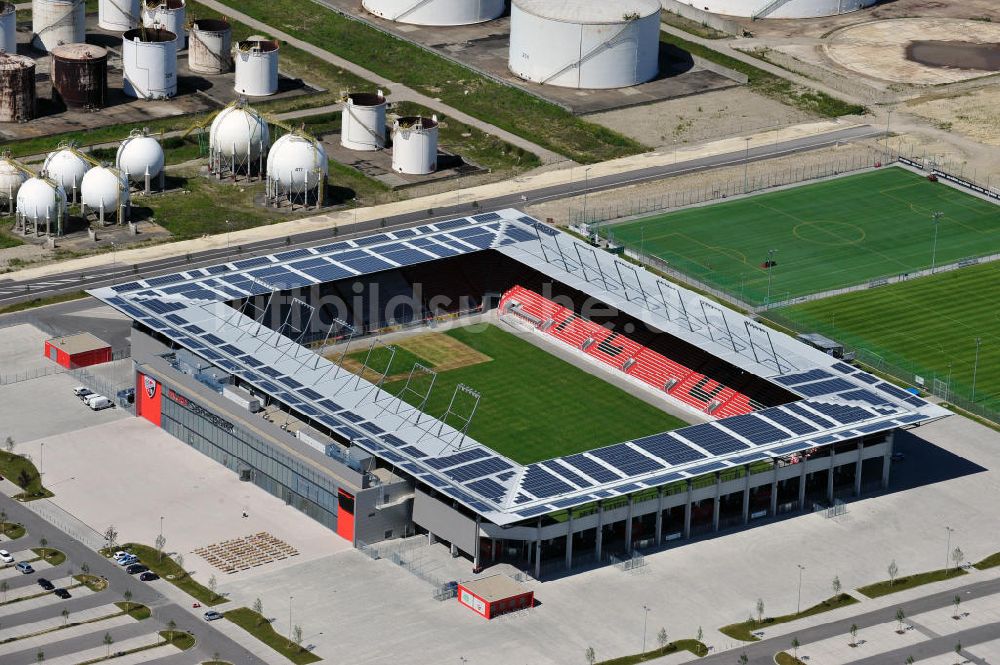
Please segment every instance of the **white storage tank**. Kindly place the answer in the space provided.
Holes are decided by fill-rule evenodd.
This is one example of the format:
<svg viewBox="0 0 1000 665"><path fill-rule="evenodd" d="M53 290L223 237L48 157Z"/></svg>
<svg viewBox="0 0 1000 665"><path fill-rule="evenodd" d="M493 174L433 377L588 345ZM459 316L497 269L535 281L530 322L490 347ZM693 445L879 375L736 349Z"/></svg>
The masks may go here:
<svg viewBox="0 0 1000 665"><path fill-rule="evenodd" d="M122 61L123 65L123 90L127 96L146 100L172 98L177 94L177 37L174 33L164 29L152 28L136 28L123 33Z"/></svg>
<svg viewBox="0 0 1000 665"><path fill-rule="evenodd" d="M91 168L92 164L77 150L71 146L62 146L54 152L48 154L43 164L43 168L47 173L49 178L61 186L74 203L78 200L82 181L85 175Z"/></svg>
<svg viewBox="0 0 1000 665"><path fill-rule="evenodd" d="M122 32L138 27L140 23L140 0L99 0L98 7L98 26L103 29L111 31Z"/></svg>
<svg viewBox="0 0 1000 665"><path fill-rule="evenodd" d="M160 190L164 188L164 173L165 156L160 142L154 137L149 135L147 131L134 129L130 134L120 145L117 151L115 164L118 169L124 173L127 179L143 186L146 193L151 192L151 184L154 179L158 179Z"/></svg>
<svg viewBox="0 0 1000 665"><path fill-rule="evenodd" d="M237 173L250 174L255 168L260 172L266 154L270 145L270 135L268 125L262 116L253 109L242 103L236 103L225 108L214 118L210 126L209 139L209 166L211 171L220 177L228 172L235 178Z"/></svg>
<svg viewBox="0 0 1000 665"><path fill-rule="evenodd" d="M60 44L81 43L85 42L85 0L32 0L32 44L40 50L49 51Z"/></svg>
<svg viewBox="0 0 1000 665"><path fill-rule="evenodd" d="M293 132L284 135L275 141L268 154L266 162L269 194L275 199L283 195L288 196L301 195L317 188L325 179L328 173L328 156L322 144L313 137L297 132Z"/></svg>
<svg viewBox="0 0 1000 665"><path fill-rule="evenodd" d="M232 30L227 21L216 19L195 19L190 30L188 53L188 64L192 72L211 74L222 74L231 71L231 46Z"/></svg>
<svg viewBox="0 0 1000 665"><path fill-rule="evenodd" d="M146 27L158 27L163 28L177 35L178 41L178 49L184 49L186 42L186 9L185 0L144 0L142 11L142 24Z"/></svg>
<svg viewBox="0 0 1000 665"><path fill-rule="evenodd" d="M430 174L437 170L438 120L436 115L429 118L417 116L400 117L394 122L393 129L392 167L395 172L410 174Z"/></svg>
<svg viewBox="0 0 1000 665"><path fill-rule="evenodd" d="M17 53L16 25L16 8L11 2L0 2L0 50L10 53Z"/></svg>
<svg viewBox="0 0 1000 665"><path fill-rule="evenodd" d="M388 20L404 23L433 26L451 26L475 24L495 19L503 13L505 8L505 0L362 0L363 7L372 14Z"/></svg>
<svg viewBox="0 0 1000 665"><path fill-rule="evenodd" d="M26 168L18 162L12 158L9 151L5 151L0 158L0 202L3 202L2 207L6 214L13 214L17 194L21 186L29 176Z"/></svg>
<svg viewBox="0 0 1000 665"><path fill-rule="evenodd" d="M257 36L252 36L246 40L239 42L234 52L235 70L235 81L234 88L237 93L249 96L267 96L275 94L278 89L278 59L279 45L277 41Z"/></svg>
<svg viewBox="0 0 1000 665"><path fill-rule="evenodd" d="M698 0L694 2L687 0L671 0L680 4L691 5L697 9L719 14L757 19L766 18L809 18L838 15L855 11L875 5L879 0ZM670 9L669 2L665 8Z"/></svg>
<svg viewBox="0 0 1000 665"><path fill-rule="evenodd" d="M661 6L656 0L513 0L511 12L509 67L514 74L528 81L546 85L586 89L604 89L628 87L654 79L658 72L660 20Z"/></svg>
<svg viewBox="0 0 1000 665"><path fill-rule="evenodd" d="M342 111L341 145L351 150L362 151L375 151L385 147L386 133L386 99L380 89L376 94L368 93L354 93L347 95Z"/></svg>
<svg viewBox="0 0 1000 665"><path fill-rule="evenodd" d="M16 207L17 225L27 234L29 224L38 235L44 225L47 233L51 234L54 226L57 234L61 235L66 212L66 195L61 185L48 178L45 171L40 171L38 175L28 179L19 188L16 198Z"/></svg>
<svg viewBox="0 0 1000 665"><path fill-rule="evenodd" d="M120 223L129 217L129 207L130 203L128 181L120 170L101 165L93 167L84 177L81 189L81 198L82 212L85 217L89 211L95 213L100 221L104 222L107 217L117 216Z"/></svg>

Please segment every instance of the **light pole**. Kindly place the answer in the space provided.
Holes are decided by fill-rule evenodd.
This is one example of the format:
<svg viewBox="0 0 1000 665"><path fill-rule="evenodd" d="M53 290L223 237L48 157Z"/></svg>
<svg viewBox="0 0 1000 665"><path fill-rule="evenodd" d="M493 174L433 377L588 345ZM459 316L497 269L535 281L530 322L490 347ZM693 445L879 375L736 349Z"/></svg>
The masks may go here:
<svg viewBox="0 0 1000 665"><path fill-rule="evenodd" d="M802 579L802 575L805 568L802 564L797 564L799 571L798 597L797 604L797 608L796 615L800 614L801 608L801 599Z"/></svg>
<svg viewBox="0 0 1000 665"><path fill-rule="evenodd" d="M163 529L163 523L164 517L160 515L160 529L159 534L162 539Z"/></svg>
<svg viewBox="0 0 1000 665"><path fill-rule="evenodd" d="M292 604L293 596L289 595L289 617L288 636L288 640L291 641L292 625Z"/></svg>
<svg viewBox="0 0 1000 665"><path fill-rule="evenodd" d="M774 264L773 257L778 250L776 249L769 249L767 255L766 265L768 272L768 278L767 291L765 305L765 310L770 307L772 276Z"/></svg>
<svg viewBox="0 0 1000 665"><path fill-rule="evenodd" d="M951 535L954 530L951 526L945 526L947 533L946 559L945 572L947 573L949 567L950 545L950 541Z"/></svg>
<svg viewBox="0 0 1000 665"><path fill-rule="evenodd" d="M885 133L885 156L883 161L887 162L889 158L889 139L890 125L892 109L888 109L886 130Z"/></svg>
<svg viewBox="0 0 1000 665"><path fill-rule="evenodd" d="M648 614L650 611L650 607L643 605L644 614L643 627L642 654L645 655L646 645L646 638L647 624Z"/></svg>
<svg viewBox="0 0 1000 665"><path fill-rule="evenodd" d="M943 212L933 212L932 217L934 229L934 236L932 250L932 258L931 273L935 273L936 263L936 250L940 218L943 216Z"/></svg>
<svg viewBox="0 0 1000 665"><path fill-rule="evenodd" d="M583 223L588 225L587 216L587 199L589 176L589 172L592 167L588 167L584 170L585 180L583 198Z"/></svg>
<svg viewBox="0 0 1000 665"><path fill-rule="evenodd" d="M745 137L746 147L744 165L744 194L748 193L748 172L749 150L750 137Z"/></svg>
<svg viewBox="0 0 1000 665"><path fill-rule="evenodd" d="M227 250L227 254L230 248L231 232L231 221L227 219L225 221L226 228Z"/></svg>
<svg viewBox="0 0 1000 665"><path fill-rule="evenodd" d="M39 474L41 477L44 473L44 442L41 442L40 447L40 455Z"/></svg>
<svg viewBox="0 0 1000 665"><path fill-rule="evenodd" d="M971 401L974 405L975 401L976 381L980 348L981 344L981 338L977 337L975 340L976 344L976 348L974 366L972 385Z"/></svg>

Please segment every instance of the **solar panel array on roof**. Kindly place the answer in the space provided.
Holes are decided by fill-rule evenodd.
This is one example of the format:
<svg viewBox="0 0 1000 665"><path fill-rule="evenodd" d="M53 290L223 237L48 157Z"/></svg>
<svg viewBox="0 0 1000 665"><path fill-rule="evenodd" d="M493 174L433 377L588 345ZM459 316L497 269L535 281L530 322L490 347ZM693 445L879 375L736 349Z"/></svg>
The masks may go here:
<svg viewBox="0 0 1000 665"><path fill-rule="evenodd" d="M664 468L659 463L631 448L623 443L590 451L591 455L600 459L623 472L626 476L642 474Z"/></svg>
<svg viewBox="0 0 1000 665"><path fill-rule="evenodd" d="M690 446L667 433L661 433L632 441L634 445L647 451L671 465L679 465L702 458L705 455Z"/></svg>
<svg viewBox="0 0 1000 665"><path fill-rule="evenodd" d="M678 435L691 442L713 455L722 455L743 450L749 446L719 429L710 423L706 423L685 428L679 431Z"/></svg>
<svg viewBox="0 0 1000 665"><path fill-rule="evenodd" d="M684 471L692 477L697 477L697 476L727 468L728 468L728 465L720 461L714 461Z"/></svg>
<svg viewBox="0 0 1000 665"><path fill-rule="evenodd" d="M805 422L794 415L783 410L781 408L775 407L757 413L777 423L797 435L804 435L818 430L815 426Z"/></svg>
<svg viewBox="0 0 1000 665"><path fill-rule="evenodd" d="M853 390L840 393L840 398L847 400L865 402L874 406L890 404L888 400L877 395L870 390L860 389Z"/></svg>
<svg viewBox="0 0 1000 665"><path fill-rule="evenodd" d="M816 423L823 427L827 428L836 426L836 422L806 410L801 403L795 402L784 404L784 408L793 412L812 422ZM809 403L810 407L813 404Z"/></svg>
<svg viewBox="0 0 1000 665"><path fill-rule="evenodd" d="M449 477L459 482L463 482L477 478L501 472L510 469L511 465L499 458L493 457L449 469L444 473Z"/></svg>
<svg viewBox="0 0 1000 665"><path fill-rule="evenodd" d="M810 407L831 418L842 424L848 424L865 420L871 417L869 413L863 409L857 407L819 402L810 402Z"/></svg>
<svg viewBox="0 0 1000 665"><path fill-rule="evenodd" d="M538 465L529 465L526 470L521 483L521 489L539 498L545 498L572 491L573 487L561 480Z"/></svg>
<svg viewBox="0 0 1000 665"><path fill-rule="evenodd" d="M794 386L803 383L833 376L823 369L813 369L809 371L775 377L773 380L787 386Z"/></svg>
<svg viewBox="0 0 1000 665"><path fill-rule="evenodd" d="M854 371L853 367L845 363L841 362L837 362L831 367L845 374L850 374Z"/></svg>
<svg viewBox="0 0 1000 665"><path fill-rule="evenodd" d="M588 481L564 465L559 464L554 460L539 463L544 468L556 474L582 488L593 485L592 481Z"/></svg>
<svg viewBox="0 0 1000 665"><path fill-rule="evenodd" d="M801 385L794 386L794 390L808 397L814 397L839 392L845 390L849 390L855 387L853 384L842 378L833 378L828 380Z"/></svg>
<svg viewBox="0 0 1000 665"><path fill-rule="evenodd" d="M503 485L489 478L486 478L466 484L467 488L493 501L498 501L506 495L506 490Z"/></svg>
<svg viewBox="0 0 1000 665"><path fill-rule="evenodd" d="M736 433L757 445L762 445L779 441L788 438L787 434L754 415L747 414L728 417L719 425Z"/></svg>
<svg viewBox="0 0 1000 665"><path fill-rule="evenodd" d="M904 400L912 396L912 394L892 384L883 381L875 386L876 389L897 398L897 399Z"/></svg>
<svg viewBox="0 0 1000 665"><path fill-rule="evenodd" d="M475 448L455 454L427 460L428 465L438 470L464 463L490 455L487 451L481 448Z"/></svg>
<svg viewBox="0 0 1000 665"><path fill-rule="evenodd" d="M578 469L588 476L600 483L605 483L619 480L622 476L595 461L581 453L564 457L563 461Z"/></svg>

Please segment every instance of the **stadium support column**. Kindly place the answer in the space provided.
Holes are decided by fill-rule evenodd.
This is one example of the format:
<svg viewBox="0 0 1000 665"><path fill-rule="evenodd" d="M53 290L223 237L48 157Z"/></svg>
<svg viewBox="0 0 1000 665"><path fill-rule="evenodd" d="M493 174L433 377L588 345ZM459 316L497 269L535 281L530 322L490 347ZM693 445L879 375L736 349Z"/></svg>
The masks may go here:
<svg viewBox="0 0 1000 665"><path fill-rule="evenodd" d="M481 557L480 523L481 517L477 514L475 522L475 536L474 540L475 546L475 551L473 555L474 570L478 572L481 566L480 555Z"/></svg>
<svg viewBox="0 0 1000 665"><path fill-rule="evenodd" d="M836 453L832 445L830 448L830 462L827 481L827 501L832 504L834 497L834 474Z"/></svg>
<svg viewBox="0 0 1000 665"><path fill-rule="evenodd" d="M862 476L864 453L864 447L863 440L858 440L858 454L856 464L854 491L855 496L860 496L862 488Z"/></svg>
<svg viewBox="0 0 1000 665"><path fill-rule="evenodd" d="M891 458L894 446L894 441L895 431L889 432L886 444L886 450L884 456L882 474L882 489L888 488L889 482Z"/></svg>
<svg viewBox="0 0 1000 665"><path fill-rule="evenodd" d="M749 463L744 466L746 480L743 494L742 517L743 524L747 524L749 520L750 492L751 488L751 476Z"/></svg>
<svg viewBox="0 0 1000 665"><path fill-rule="evenodd" d="M566 537L565 552L565 562L567 571L572 569L572 557L573 535L573 519L572 508L569 512L568 523L568 529Z"/></svg>
<svg viewBox="0 0 1000 665"><path fill-rule="evenodd" d="M798 500L799 504L799 510L801 511L805 510L805 501L806 479L807 474L806 470L808 462L806 458L802 457L800 461L801 466L799 482L799 496Z"/></svg>
<svg viewBox="0 0 1000 665"><path fill-rule="evenodd" d="M628 506L625 530L625 549L626 553L631 553L632 549L632 533L633 511L633 498L630 494L628 497Z"/></svg>
<svg viewBox="0 0 1000 665"><path fill-rule="evenodd" d="M684 511L684 539L690 539L691 535L691 524L692 502L692 485L689 479L687 482L687 499Z"/></svg>
<svg viewBox="0 0 1000 665"><path fill-rule="evenodd" d="M777 511L778 478L778 474L779 466L776 458L773 463L773 476L771 486L771 501L770 512L772 517L776 515Z"/></svg>
<svg viewBox="0 0 1000 665"><path fill-rule="evenodd" d="M601 501L597 501L597 521L595 543L595 556L597 561L600 562L602 553L603 527L603 506Z"/></svg>
<svg viewBox="0 0 1000 665"><path fill-rule="evenodd" d="M537 522L535 548L535 571L534 576L536 580L540 579L541 569L541 549L542 545L541 536L541 531L542 523L540 517Z"/></svg>
<svg viewBox="0 0 1000 665"><path fill-rule="evenodd" d="M713 507L713 524L712 522L713 531L719 531L720 511L721 474L719 472L715 472L715 497Z"/></svg>
<svg viewBox="0 0 1000 665"><path fill-rule="evenodd" d="M657 511L655 525L655 537L656 545L658 546L662 543L663 509L662 505L663 503L663 487L659 487L657 494Z"/></svg>

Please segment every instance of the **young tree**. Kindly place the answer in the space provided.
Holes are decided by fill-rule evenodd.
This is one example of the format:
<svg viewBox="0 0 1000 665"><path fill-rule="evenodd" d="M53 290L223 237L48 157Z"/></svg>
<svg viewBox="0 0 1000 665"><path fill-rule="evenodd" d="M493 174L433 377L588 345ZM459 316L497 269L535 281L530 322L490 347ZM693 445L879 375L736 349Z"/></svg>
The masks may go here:
<svg viewBox="0 0 1000 665"><path fill-rule="evenodd" d="M12 436L7 436L4 443L6 451L10 455L14 454L15 445L15 441Z"/></svg>
<svg viewBox="0 0 1000 665"><path fill-rule="evenodd" d="M906 617L903 608L898 608L895 617L897 624L897 632L901 634L903 633L903 623Z"/></svg>
<svg viewBox="0 0 1000 665"><path fill-rule="evenodd" d="M184 569L184 559L183 554L178 553L174 558L177 565L180 570L180 574L179 577L183 577L186 575L186 571Z"/></svg>
<svg viewBox="0 0 1000 665"><path fill-rule="evenodd" d="M854 647L857 646L857 638L858 628L857 624L852 624L850 627L850 631L851 639L850 646Z"/></svg>
<svg viewBox="0 0 1000 665"><path fill-rule="evenodd" d="M85 562L80 566L81 573L85 575L89 574L90 571L89 564Z"/></svg>
<svg viewBox="0 0 1000 665"><path fill-rule="evenodd" d="M3 602L6 602L6 596L9 589L9 585L7 580L0 580L0 594L2 594Z"/></svg>
<svg viewBox="0 0 1000 665"><path fill-rule="evenodd" d="M39 548L41 551L41 556L43 560L46 558L46 553L48 542L44 536L39 539Z"/></svg>
<svg viewBox="0 0 1000 665"><path fill-rule="evenodd" d="M668 635L666 629L662 626L657 634L657 641L661 650L665 649L669 641Z"/></svg>
<svg viewBox="0 0 1000 665"><path fill-rule="evenodd" d="M0 531L2 531L3 535L6 535L8 529L7 520L7 514L4 510L0 509Z"/></svg>
<svg viewBox="0 0 1000 665"><path fill-rule="evenodd" d="M127 589L123 592L122 596L126 607L125 612L128 613L131 609L131 600L133 596L131 590Z"/></svg>
<svg viewBox="0 0 1000 665"><path fill-rule="evenodd" d="M747 665L749 661L749 659L746 653L745 652L740 654L738 661L741 665Z"/></svg>
<svg viewBox="0 0 1000 665"><path fill-rule="evenodd" d="M764 601L759 597L756 602L756 608L758 624L762 623L765 609Z"/></svg>
<svg viewBox="0 0 1000 665"><path fill-rule="evenodd" d="M963 551L957 546L952 553L951 558L955 566L956 571L960 568L965 558Z"/></svg>
<svg viewBox="0 0 1000 665"><path fill-rule="evenodd" d="M16 484L23 489L26 490L28 486L31 482L33 478L29 472L24 468L22 468L19 473L17 477Z"/></svg>
<svg viewBox="0 0 1000 665"><path fill-rule="evenodd" d="M585 658L588 664L589 665L593 665L596 661L596 657L595 650L591 647L589 645L585 651Z"/></svg>
<svg viewBox="0 0 1000 665"><path fill-rule="evenodd" d="M800 642L797 637L793 637L791 644L793 651L793 656L797 661L797 651L800 646Z"/></svg>
<svg viewBox="0 0 1000 665"><path fill-rule="evenodd" d="M173 641L177 625L173 619L170 619L167 623L167 630L169 637L169 641Z"/></svg>
<svg viewBox="0 0 1000 665"><path fill-rule="evenodd" d="M154 542L158 557L158 561L162 561L163 551L166 539L162 534L158 534Z"/></svg>
<svg viewBox="0 0 1000 665"><path fill-rule="evenodd" d="M835 598L839 598L842 592L842 586L839 576L834 576L832 583L832 587L833 593Z"/></svg>
<svg viewBox="0 0 1000 665"><path fill-rule="evenodd" d="M114 642L114 640L110 634L110 633L106 632L103 638L103 643L106 647L106 656L110 658L110 650L111 646Z"/></svg>
<svg viewBox="0 0 1000 665"><path fill-rule="evenodd" d="M258 626L264 620L263 615L263 606L261 598L257 597L254 602L252 608L254 612L258 615L257 622Z"/></svg>
<svg viewBox="0 0 1000 665"><path fill-rule="evenodd" d="M701 626L699 626L696 633L696 641L701 642L704 636L703 631Z"/></svg>
<svg viewBox="0 0 1000 665"><path fill-rule="evenodd" d="M61 612L61 614L64 620L64 627L69 624L68 623L68 619L70 615L70 613L68 609L64 608Z"/></svg>
<svg viewBox="0 0 1000 665"><path fill-rule="evenodd" d="M301 645L303 638L303 628L299 625L295 625L293 629L293 642L295 643L299 650L301 650Z"/></svg>
<svg viewBox="0 0 1000 665"><path fill-rule="evenodd" d="M890 579L890 586L892 586L896 577L898 573L898 567L894 559L890 563L887 569L888 574Z"/></svg>
<svg viewBox="0 0 1000 665"><path fill-rule="evenodd" d="M959 610L961 602L961 598L959 595L955 595L953 600L954 610L953 618L957 620L960 618Z"/></svg>
<svg viewBox="0 0 1000 665"><path fill-rule="evenodd" d="M118 536L119 535L117 531L113 525L109 525L103 535L105 540L107 544L108 549L113 551L116 548Z"/></svg>
<svg viewBox="0 0 1000 665"><path fill-rule="evenodd" d="M906 662L905 660L906 665L912 665L916 662L915 661L914 657L911 655L907 657Z"/></svg>
<svg viewBox="0 0 1000 665"><path fill-rule="evenodd" d="M211 593L213 600L217 599L218 596L217 591L217 580L214 574L208 579L208 587Z"/></svg>
<svg viewBox="0 0 1000 665"><path fill-rule="evenodd" d="M40 648L36 654L36 661L37 663L41 663L45 660L45 656L43 651Z"/></svg>

